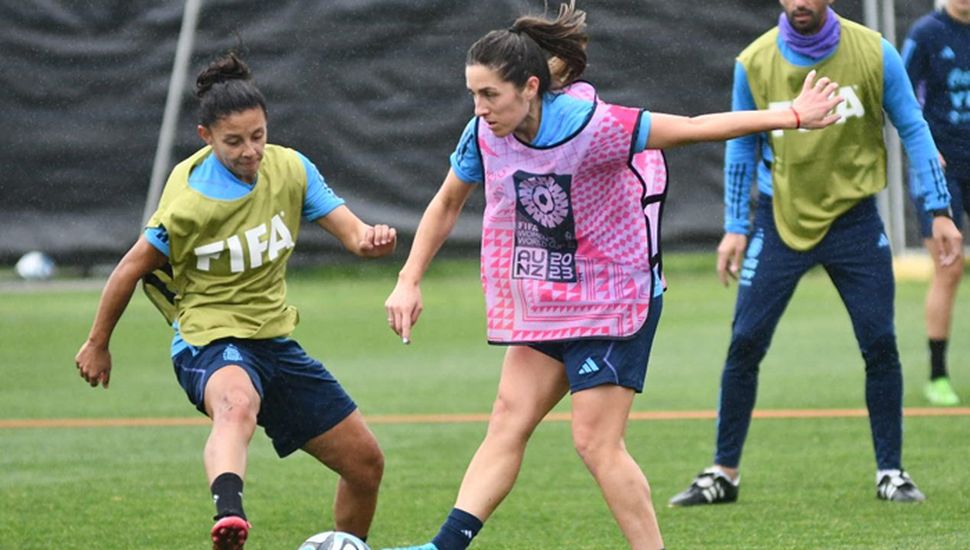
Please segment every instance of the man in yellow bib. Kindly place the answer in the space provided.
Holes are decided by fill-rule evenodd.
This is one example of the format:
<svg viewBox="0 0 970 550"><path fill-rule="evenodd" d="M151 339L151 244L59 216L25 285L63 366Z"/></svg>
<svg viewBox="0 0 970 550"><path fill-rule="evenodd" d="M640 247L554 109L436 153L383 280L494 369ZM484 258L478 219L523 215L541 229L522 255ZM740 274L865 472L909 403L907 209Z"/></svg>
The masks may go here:
<svg viewBox="0 0 970 550"><path fill-rule="evenodd" d="M172 286L155 284L152 292L175 331L171 352L176 375L192 405L212 418L212 429L204 451L204 464L216 510L211 536L214 550L242 550L251 529L242 501L248 445L257 425L263 426L281 458L300 448L340 475L333 507L333 528L366 538L374 514L384 465L381 450L352 399L329 371L289 337L299 320L296 309L286 304L285 267L297 240L301 218L314 222L338 238L347 250L363 258L391 254L396 244L396 231L386 225L369 226L356 217L326 184L315 165L293 149L268 144L265 100L251 79L249 68L232 53L211 63L198 77L195 91L200 100L198 132L206 146L176 166L168 180L158 208L140 238L115 268L105 287L89 337L75 357L79 373L92 387L109 385L112 366L107 344L140 278L157 282L164 265Z"/></svg>
<svg viewBox="0 0 970 550"><path fill-rule="evenodd" d="M739 285L731 342L722 375L714 465L697 476L690 487L670 500L672 507L732 502L738 497L740 460L755 401L759 366L779 320L802 274L820 264L834 283L848 311L865 365L865 391L876 458L876 496L887 501L912 502L926 498L901 465L902 427L902 378L893 322L894 285L891 250L873 198L886 185L886 155L883 137L884 112L897 128L919 177L920 193L933 220L933 236L944 264L955 261L962 239L947 211L950 199L934 145L897 51L877 33L837 15L830 6L834 0L780 0L783 10L777 26L760 37L739 55L735 68L733 110L769 108L788 109L806 73L813 70L839 83L843 101L836 109L842 120L828 128L812 132L785 130L729 141L725 157L725 235L718 248L718 272L725 286L734 277ZM752 228L748 219L751 179L758 179L759 199Z"/></svg>

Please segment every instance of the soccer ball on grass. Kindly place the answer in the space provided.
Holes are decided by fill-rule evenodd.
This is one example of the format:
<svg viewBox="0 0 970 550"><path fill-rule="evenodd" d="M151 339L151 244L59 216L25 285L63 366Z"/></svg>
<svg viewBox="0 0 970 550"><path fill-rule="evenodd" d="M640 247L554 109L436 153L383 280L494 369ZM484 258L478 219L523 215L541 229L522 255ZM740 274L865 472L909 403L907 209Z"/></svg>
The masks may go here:
<svg viewBox="0 0 970 550"><path fill-rule="evenodd" d="M299 546L298 550L371 550L368 545L352 534L338 531L327 531L313 535L305 541Z"/></svg>

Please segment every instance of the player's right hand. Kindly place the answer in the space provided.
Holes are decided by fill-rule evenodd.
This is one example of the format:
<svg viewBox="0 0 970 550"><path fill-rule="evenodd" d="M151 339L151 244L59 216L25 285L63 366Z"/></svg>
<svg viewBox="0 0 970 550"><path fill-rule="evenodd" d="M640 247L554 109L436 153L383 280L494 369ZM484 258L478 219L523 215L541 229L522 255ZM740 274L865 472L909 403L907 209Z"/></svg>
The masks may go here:
<svg viewBox="0 0 970 550"><path fill-rule="evenodd" d="M110 382L110 375L112 366L110 351L105 347L94 344L88 339L80 349L75 358L75 363L81 377L93 387L97 387L100 383L107 390Z"/></svg>
<svg viewBox="0 0 970 550"><path fill-rule="evenodd" d="M719 278L722 284L727 287L731 279L737 280L740 270L741 262L747 246L747 235L736 233L725 233L717 249L717 262L716 267Z"/></svg>
<svg viewBox="0 0 970 550"><path fill-rule="evenodd" d="M419 284L399 281L385 303L385 307L389 328L402 338L403 343L409 344L411 337L411 329L416 324L423 309L421 290Z"/></svg>

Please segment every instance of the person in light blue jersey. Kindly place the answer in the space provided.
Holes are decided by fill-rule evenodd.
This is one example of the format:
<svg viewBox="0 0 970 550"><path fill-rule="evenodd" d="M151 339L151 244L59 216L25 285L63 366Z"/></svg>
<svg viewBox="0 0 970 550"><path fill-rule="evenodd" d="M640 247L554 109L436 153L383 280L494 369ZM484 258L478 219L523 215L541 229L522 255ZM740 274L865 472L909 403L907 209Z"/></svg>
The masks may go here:
<svg viewBox="0 0 970 550"><path fill-rule="evenodd" d="M902 49L903 60L944 163L947 182L951 196L949 212L958 228L963 229L964 215L970 215L970 0L941 0L940 9L922 17L911 27ZM934 269L925 300L925 316L930 362L929 380L924 389L924 395L932 405L957 406L960 400L951 383L946 363L946 352L951 329L953 307L964 270L962 254L953 264L941 265L936 243L932 238L932 216L924 207L924 201L917 191L919 186L916 180L911 189L924 244L934 261Z"/></svg>
<svg viewBox="0 0 970 550"><path fill-rule="evenodd" d="M817 132L775 132L730 140L725 153L725 234L717 250L717 271L725 287L733 277L739 284L729 349L722 373L714 464L700 473L686 489L669 500L671 507L735 502L738 497L741 456L756 399L759 368L778 323L801 277L815 266L822 265L836 287L849 314L865 367L865 393L876 460L876 497L892 502L914 502L926 499L902 465L902 377L894 325L894 286L891 249L875 205L875 196L886 184L886 157L883 131L885 115L898 130L918 176L917 185L932 222L932 234L943 265L953 264L959 253L962 237L945 211L950 199L931 134L923 118L897 51L877 33L837 15L831 7L833 0L780 0L783 10L777 25L741 52L735 65L732 109L785 108L795 94L794 84L810 70L817 70L841 84L840 122ZM757 179L758 201L753 227L748 217L751 182Z"/></svg>
<svg viewBox="0 0 970 550"><path fill-rule="evenodd" d="M89 336L74 359L80 376L93 387L108 388L112 370L109 340L139 281L167 265L171 284L158 289L159 305L175 332L170 350L176 377L194 407L213 421L202 459L216 511L210 534L213 550L242 550L252 527L243 509L243 486L250 442L257 426L262 426L280 458L301 449L340 475L333 504L333 527L366 539L374 515L383 468L383 453L353 400L329 371L290 337L299 319L296 309L286 303L285 269L298 237L302 217L334 235L348 251L363 258L389 255L396 246L396 231L385 224L369 225L360 220L328 186L315 166L297 151L267 142L267 114L264 100L244 62L232 53L213 61L197 76L196 93L200 101L198 133L205 146L173 168L158 206L144 232L114 270L106 283Z"/></svg>
<svg viewBox="0 0 970 550"><path fill-rule="evenodd" d="M408 257L385 304L390 328L407 342L423 309L421 284L427 268L446 239L470 194L481 187L484 197L481 279L486 301L486 332L489 343L507 346L487 433L465 472L453 507L430 542L397 550L466 550L515 484L531 434L549 411L569 394L573 447L594 479L628 546L634 550L658 550L664 547L646 476L626 448L625 435L633 400L643 389L663 302L660 220L667 189L666 167L661 149L783 128L822 128L836 123L837 83L809 72L790 108L683 117L602 102L590 83L579 80L587 65L585 12L564 1L557 17L519 16L509 28L493 30L473 43L466 56L465 83L474 107L474 115L460 139L444 181L423 215Z"/></svg>

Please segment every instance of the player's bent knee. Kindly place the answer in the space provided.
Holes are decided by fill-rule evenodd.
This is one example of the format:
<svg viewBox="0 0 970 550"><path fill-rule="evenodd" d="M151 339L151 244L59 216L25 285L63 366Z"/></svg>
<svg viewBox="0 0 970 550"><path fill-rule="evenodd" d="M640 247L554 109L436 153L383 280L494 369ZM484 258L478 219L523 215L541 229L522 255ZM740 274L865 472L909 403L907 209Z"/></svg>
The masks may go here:
<svg viewBox="0 0 970 550"><path fill-rule="evenodd" d="M865 369L868 374L887 373L898 371L901 369L898 351L894 334L887 334L876 339L864 349L862 350L862 354L865 361Z"/></svg>
<svg viewBox="0 0 970 550"><path fill-rule="evenodd" d="M357 466L354 470L353 482L357 485L368 489L377 490L383 476L385 465L385 457L375 440L373 444L354 458Z"/></svg>
<svg viewBox="0 0 970 550"><path fill-rule="evenodd" d="M729 347L726 367L730 369L739 369L758 373L760 362L764 357L767 351L768 343L766 339L759 337L750 336L745 334L734 334Z"/></svg>
<svg viewBox="0 0 970 550"><path fill-rule="evenodd" d="M383 476L384 470L384 465L383 454L378 457L374 457L369 460L362 460L356 463L351 467L343 470L339 472L342 480L359 493L376 493L379 489Z"/></svg>
<svg viewBox="0 0 970 550"><path fill-rule="evenodd" d="M604 467L612 463L625 452L621 441L610 441L605 439L593 430L573 428L573 441L574 449L589 469L594 471L600 467Z"/></svg>
<svg viewBox="0 0 970 550"><path fill-rule="evenodd" d="M492 437L498 436L519 439L528 439L534 429L537 422L528 407L512 402L500 395L495 401L489 419L488 434Z"/></svg>
<svg viewBox="0 0 970 550"><path fill-rule="evenodd" d="M259 400L256 394L242 390L230 390L217 396L211 406L211 414L214 421L238 423L255 425L259 406Z"/></svg>
<svg viewBox="0 0 970 550"><path fill-rule="evenodd" d="M359 414L355 412L332 430L311 440L303 449L340 475L348 483L360 490L377 490L383 475L385 463L384 455L376 439Z"/></svg>
<svg viewBox="0 0 970 550"><path fill-rule="evenodd" d="M241 368L232 365L218 369L209 379L206 384L204 395L207 413L216 421L223 421L249 423L255 424L260 405L260 397L247 373Z"/></svg>

